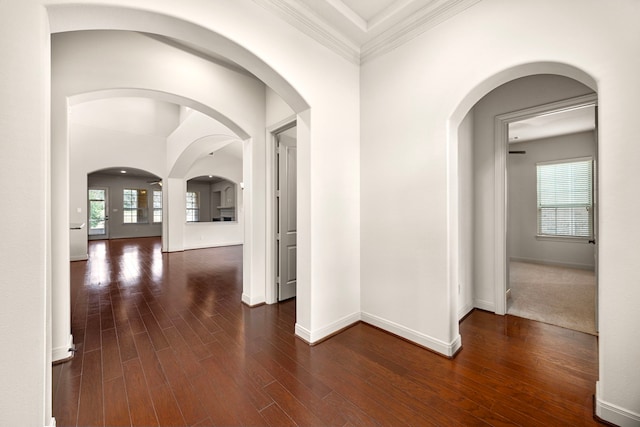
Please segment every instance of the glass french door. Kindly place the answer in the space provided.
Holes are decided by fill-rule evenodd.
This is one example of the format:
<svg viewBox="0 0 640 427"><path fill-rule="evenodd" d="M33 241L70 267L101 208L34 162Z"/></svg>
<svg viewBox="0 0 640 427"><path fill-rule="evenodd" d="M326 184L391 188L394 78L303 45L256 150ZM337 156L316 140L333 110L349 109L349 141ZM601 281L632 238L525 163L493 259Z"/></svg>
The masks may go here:
<svg viewBox="0 0 640 427"><path fill-rule="evenodd" d="M108 238L108 192L106 188L90 188L88 191L88 217L88 231L89 239L104 239Z"/></svg>

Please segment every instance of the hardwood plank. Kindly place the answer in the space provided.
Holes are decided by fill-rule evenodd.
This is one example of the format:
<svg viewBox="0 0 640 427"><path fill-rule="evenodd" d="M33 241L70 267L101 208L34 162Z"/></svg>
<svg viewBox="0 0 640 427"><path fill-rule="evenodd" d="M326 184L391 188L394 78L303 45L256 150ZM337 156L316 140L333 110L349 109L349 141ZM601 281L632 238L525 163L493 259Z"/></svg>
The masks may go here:
<svg viewBox="0 0 640 427"><path fill-rule="evenodd" d="M130 426L131 422L126 391L123 377L119 377L104 382L104 422L105 426Z"/></svg>
<svg viewBox="0 0 640 427"><path fill-rule="evenodd" d="M116 334L116 330L114 328L102 331L102 358L103 380L105 381L122 376L122 369L119 346Z"/></svg>
<svg viewBox="0 0 640 427"><path fill-rule="evenodd" d="M116 330L119 348L120 352L121 362L123 363L127 361L138 357L137 351L130 326L128 321L121 322L116 322Z"/></svg>
<svg viewBox="0 0 640 427"><path fill-rule="evenodd" d="M452 361L365 324L357 324L313 348L294 336L296 300L250 308L241 303L242 247L203 249L162 255L158 237L89 242L89 262L71 263L72 330L78 351L73 359L53 368L53 413L59 426L98 425L327 425L346 426L449 425L569 425L594 426L592 400L598 375L597 337L511 316L501 316L474 310L460 325L464 348Z"/></svg>
<svg viewBox="0 0 640 427"><path fill-rule="evenodd" d="M229 406L233 408L240 423L244 425L256 425L254 426L264 425L264 419L260 416L259 411L264 408L255 408L255 401L252 397L247 395L247 390L241 388L234 382L233 378L229 376L215 360L213 357L200 361L203 367L203 373L207 374L212 380L212 384L216 384L213 388L214 393ZM212 417L215 423L215 417Z"/></svg>
<svg viewBox="0 0 640 427"><path fill-rule="evenodd" d="M327 395L319 397L310 389L308 388L293 375L264 353L259 353L252 356L261 362L265 368L275 376L277 382L283 386L286 390L311 411L317 418L322 420L327 425L342 425L346 423L347 419L337 408L330 405L323 398Z"/></svg>
<svg viewBox="0 0 640 427"><path fill-rule="evenodd" d="M52 405L52 414L56 419L57 425L64 426L74 426L77 424L80 390L82 377L77 375L69 376L61 375L60 382L58 385L56 394L53 396Z"/></svg>
<svg viewBox="0 0 640 427"><path fill-rule="evenodd" d="M146 384L142 367L138 359L133 359L123 363L125 384L127 393L132 424L143 426L158 426L159 424L153 406L147 384Z"/></svg>
<svg viewBox="0 0 640 427"><path fill-rule="evenodd" d="M152 398L160 426L181 426L186 424L175 398L169 385L150 389Z"/></svg>
<svg viewBox="0 0 640 427"><path fill-rule="evenodd" d="M102 426L104 422L103 415L103 398L101 356L101 350L93 350L84 354L84 369L82 377L78 413L78 425L87 426Z"/></svg>
<svg viewBox="0 0 640 427"><path fill-rule="evenodd" d="M154 389L162 387L168 383L157 355L150 338L147 333L142 333L134 336L134 340L139 354L139 359L143 369L147 384L150 389Z"/></svg>
<svg viewBox="0 0 640 427"><path fill-rule="evenodd" d="M207 418L208 414L202 405L199 397L195 391L181 367L172 349L168 348L158 352L157 356L168 379L172 389L185 420L188 425L194 425Z"/></svg>
<svg viewBox="0 0 640 427"><path fill-rule="evenodd" d="M299 426L275 403L270 405L262 410L261 413L267 424L267 425L275 427L292 427Z"/></svg>
<svg viewBox="0 0 640 427"><path fill-rule="evenodd" d="M309 426L320 426L327 425L327 422L321 420L317 417L288 391L277 381L275 381L264 387L265 391L269 394L278 405L298 425Z"/></svg>
<svg viewBox="0 0 640 427"><path fill-rule="evenodd" d="M85 333L84 348L86 352L90 352L97 349L100 349L101 345L101 337L100 314L95 314L87 317L87 323Z"/></svg>
<svg viewBox="0 0 640 427"><path fill-rule="evenodd" d="M160 326L151 312L142 315L142 320L146 327L149 336L154 346L155 350L160 350L168 347L169 345L165 336L162 331Z"/></svg>

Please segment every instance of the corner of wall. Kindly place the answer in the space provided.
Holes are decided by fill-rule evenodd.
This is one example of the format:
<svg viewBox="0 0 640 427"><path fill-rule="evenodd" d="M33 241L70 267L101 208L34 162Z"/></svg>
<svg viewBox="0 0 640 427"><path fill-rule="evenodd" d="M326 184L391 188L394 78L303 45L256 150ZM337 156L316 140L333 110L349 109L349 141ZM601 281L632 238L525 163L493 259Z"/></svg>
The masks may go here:
<svg viewBox="0 0 640 427"><path fill-rule="evenodd" d="M406 339L418 345L440 354L446 357L453 357L462 345L461 336L458 334L452 341L448 343L388 320L368 313L361 313L361 320L364 322Z"/></svg>
<svg viewBox="0 0 640 427"><path fill-rule="evenodd" d="M636 427L640 426L640 415L605 401L601 399L601 393L600 380L596 384L595 412L596 416L602 420L616 425L622 427Z"/></svg>

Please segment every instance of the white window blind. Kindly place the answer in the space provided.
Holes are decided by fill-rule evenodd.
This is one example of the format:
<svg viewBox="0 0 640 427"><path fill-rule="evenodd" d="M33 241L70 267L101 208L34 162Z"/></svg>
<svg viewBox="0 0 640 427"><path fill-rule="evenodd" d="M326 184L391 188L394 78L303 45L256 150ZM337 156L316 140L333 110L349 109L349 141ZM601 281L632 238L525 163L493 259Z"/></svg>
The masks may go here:
<svg viewBox="0 0 640 427"><path fill-rule="evenodd" d="M162 223L162 191L154 190L153 193L153 223Z"/></svg>
<svg viewBox="0 0 640 427"><path fill-rule="evenodd" d="M592 210L593 197L592 184L592 158L582 158L555 162L537 163L538 234L544 236L581 237L589 239L592 235L592 223L593 219Z"/></svg>
<svg viewBox="0 0 640 427"><path fill-rule="evenodd" d="M187 222L199 222L199 194L196 192L186 192L186 218Z"/></svg>

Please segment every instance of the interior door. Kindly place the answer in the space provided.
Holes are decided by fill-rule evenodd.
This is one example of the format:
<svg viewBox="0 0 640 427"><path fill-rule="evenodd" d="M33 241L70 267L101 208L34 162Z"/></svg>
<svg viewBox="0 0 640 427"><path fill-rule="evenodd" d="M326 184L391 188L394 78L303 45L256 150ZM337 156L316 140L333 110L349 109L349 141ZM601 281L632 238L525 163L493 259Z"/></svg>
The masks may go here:
<svg viewBox="0 0 640 427"><path fill-rule="evenodd" d="M278 260L277 265L278 300L282 301L296 296L296 285L297 217L297 181L296 177L297 173L296 128L294 127L277 136L277 151L276 155L277 165L277 187L276 191L278 215L276 236Z"/></svg>
<svg viewBox="0 0 640 427"><path fill-rule="evenodd" d="M595 114L594 120L595 122L594 138L595 144L595 154L592 169L593 173L592 174L593 184L592 182L593 196L592 207L593 211L592 215L593 227L593 239L589 242L594 245L595 286L595 330L599 332L599 292L598 269L599 262L598 253L598 201L598 154L599 150L598 131L598 106L596 105L594 110Z"/></svg>
<svg viewBox="0 0 640 427"><path fill-rule="evenodd" d="M104 239L108 239L108 188L90 188L88 191L88 238L91 240Z"/></svg>

